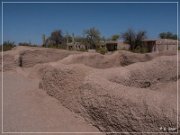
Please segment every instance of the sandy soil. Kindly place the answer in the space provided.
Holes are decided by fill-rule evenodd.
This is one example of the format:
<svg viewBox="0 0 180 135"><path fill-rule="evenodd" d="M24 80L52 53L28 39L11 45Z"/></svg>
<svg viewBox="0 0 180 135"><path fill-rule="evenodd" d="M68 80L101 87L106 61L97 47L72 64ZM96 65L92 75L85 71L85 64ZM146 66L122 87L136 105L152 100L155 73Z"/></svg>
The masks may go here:
<svg viewBox="0 0 180 135"><path fill-rule="evenodd" d="M148 54L137 54L125 51L118 51L112 54L103 55L95 53L80 52L61 50L40 48L18 47L4 53L4 100L4 131L16 132L21 131L27 132L32 131L38 132L39 131L49 132L53 131L70 132L154 132L165 132L162 128L169 132L176 132L179 128L177 130L177 116L180 116L180 113L177 114L177 76L177 69L177 57L176 52L150 53Z"/></svg>

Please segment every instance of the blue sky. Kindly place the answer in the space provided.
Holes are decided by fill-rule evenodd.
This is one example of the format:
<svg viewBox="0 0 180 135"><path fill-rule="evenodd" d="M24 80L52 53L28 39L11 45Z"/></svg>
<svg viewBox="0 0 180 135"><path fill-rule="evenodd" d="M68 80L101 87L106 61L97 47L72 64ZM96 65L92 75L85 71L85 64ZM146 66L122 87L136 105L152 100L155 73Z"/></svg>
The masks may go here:
<svg viewBox="0 0 180 135"><path fill-rule="evenodd" d="M161 32L165 32L169 31L175 33L177 32L177 7L176 3L170 4L11 4L5 3L3 7L4 15L3 21L4 25L3 27L4 31L4 41L8 40L17 42L29 42L37 44L42 44L42 34L49 36L52 31L57 29L61 29L64 33L75 33L75 35L82 35L84 29L92 27L98 28L103 36L108 37L114 34L120 34L124 32L129 28L133 28L136 30L146 30L149 38L158 38L158 34Z"/></svg>

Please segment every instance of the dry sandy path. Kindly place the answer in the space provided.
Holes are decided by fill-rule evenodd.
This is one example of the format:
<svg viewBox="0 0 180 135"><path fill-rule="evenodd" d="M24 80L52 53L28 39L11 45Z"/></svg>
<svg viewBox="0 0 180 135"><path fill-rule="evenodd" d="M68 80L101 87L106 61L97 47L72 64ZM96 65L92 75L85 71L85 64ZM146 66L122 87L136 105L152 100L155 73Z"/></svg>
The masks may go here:
<svg viewBox="0 0 180 135"><path fill-rule="evenodd" d="M38 88L39 82L35 79L30 79L23 76L14 72L4 72L4 131L19 132L75 132L99 132L99 130L94 127L86 122L82 118L75 114L71 112L60 104L57 100L49 96L43 91Z"/></svg>

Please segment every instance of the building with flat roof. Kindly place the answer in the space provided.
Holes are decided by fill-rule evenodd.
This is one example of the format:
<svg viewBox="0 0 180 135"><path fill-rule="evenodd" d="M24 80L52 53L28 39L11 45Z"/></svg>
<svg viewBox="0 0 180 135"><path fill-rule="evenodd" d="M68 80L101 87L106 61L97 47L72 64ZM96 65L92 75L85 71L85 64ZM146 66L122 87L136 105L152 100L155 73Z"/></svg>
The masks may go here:
<svg viewBox="0 0 180 135"><path fill-rule="evenodd" d="M147 39L145 41L144 39L142 43L144 48L145 46L148 50L148 52L155 52L170 51L177 50L178 48L178 44L177 46L178 40L170 39L149 39L151 40Z"/></svg>
<svg viewBox="0 0 180 135"><path fill-rule="evenodd" d="M130 46L130 45L123 42L117 41L108 41L104 44L106 44L106 47L108 51L114 51L122 49L124 50L128 50Z"/></svg>

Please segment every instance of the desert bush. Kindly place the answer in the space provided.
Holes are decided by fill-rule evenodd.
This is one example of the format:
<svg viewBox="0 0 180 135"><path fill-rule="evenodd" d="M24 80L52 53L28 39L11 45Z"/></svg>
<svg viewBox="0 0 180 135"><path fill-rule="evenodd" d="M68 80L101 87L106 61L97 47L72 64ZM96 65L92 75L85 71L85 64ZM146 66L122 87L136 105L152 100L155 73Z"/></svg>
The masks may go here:
<svg viewBox="0 0 180 135"><path fill-rule="evenodd" d="M10 50L16 46L14 42L9 41L5 41L3 44L3 47L2 44L0 48L1 52L3 48L3 51L7 51Z"/></svg>
<svg viewBox="0 0 180 135"><path fill-rule="evenodd" d="M25 42L21 42L17 45L21 46L25 46L34 47L40 47L38 45Z"/></svg>
<svg viewBox="0 0 180 135"><path fill-rule="evenodd" d="M120 35L118 34L114 34L113 36L112 34L111 40L113 41L117 41L120 37Z"/></svg>
<svg viewBox="0 0 180 135"><path fill-rule="evenodd" d="M80 51L84 52L87 51L85 48L80 48Z"/></svg>
<svg viewBox="0 0 180 135"><path fill-rule="evenodd" d="M17 45L22 46L31 46L31 44L26 42L21 42Z"/></svg>
<svg viewBox="0 0 180 135"><path fill-rule="evenodd" d="M106 52L107 54L107 48L105 47L99 47L101 48L97 48L96 51L97 52L104 55Z"/></svg>
<svg viewBox="0 0 180 135"><path fill-rule="evenodd" d="M94 27L93 27L91 28L90 28L86 30L84 30L85 39L88 44L89 44L88 49L95 49L99 47L100 40L101 38L101 34L99 30Z"/></svg>
<svg viewBox="0 0 180 135"><path fill-rule="evenodd" d="M67 44L66 40L68 39L64 38L64 37L61 30L56 30L51 33L50 37L46 38L47 37L43 36L43 43L42 47L54 48L58 48L65 49L67 47L66 42Z"/></svg>
<svg viewBox="0 0 180 135"><path fill-rule="evenodd" d="M48 47L46 48L56 48L54 45L50 44L46 46Z"/></svg>
<svg viewBox="0 0 180 135"><path fill-rule="evenodd" d="M148 53L149 52L147 48L145 47L137 47L137 48L133 50L133 52L138 53Z"/></svg>
<svg viewBox="0 0 180 135"><path fill-rule="evenodd" d="M31 45L31 47L40 47L37 45Z"/></svg>
<svg viewBox="0 0 180 135"><path fill-rule="evenodd" d="M130 48L128 48L132 51L136 51L140 50L137 48L142 47L142 42L145 38L146 40L147 35L146 37L146 31L140 31L136 32L132 29L128 29L127 31L122 34L122 38L124 39L124 42L130 45Z"/></svg>
<svg viewBox="0 0 180 135"><path fill-rule="evenodd" d="M177 40L178 39L177 34L174 34L170 32L161 32L160 34L159 32L159 37L162 39L173 39Z"/></svg>
<svg viewBox="0 0 180 135"><path fill-rule="evenodd" d="M58 45L58 47L56 48L61 49L67 49L67 45L64 43L65 44Z"/></svg>

